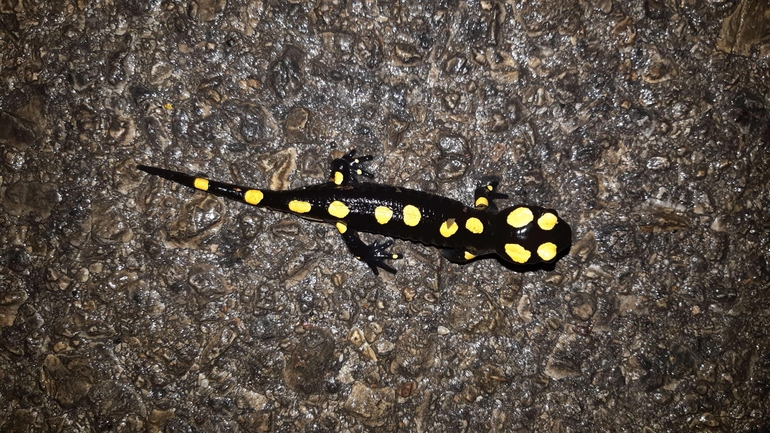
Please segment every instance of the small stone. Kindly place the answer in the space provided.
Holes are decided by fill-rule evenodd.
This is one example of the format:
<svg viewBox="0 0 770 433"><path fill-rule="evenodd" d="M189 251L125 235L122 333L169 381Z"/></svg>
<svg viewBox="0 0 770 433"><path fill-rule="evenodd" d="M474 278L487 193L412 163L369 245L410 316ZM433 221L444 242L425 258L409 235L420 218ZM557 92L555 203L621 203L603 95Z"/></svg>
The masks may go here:
<svg viewBox="0 0 770 433"><path fill-rule="evenodd" d="M392 411L395 400L395 393L393 389L389 388L372 388L361 382L355 382L352 387L350 394L345 402L345 409L352 413L357 417L365 424L372 427L382 426L387 422Z"/></svg>

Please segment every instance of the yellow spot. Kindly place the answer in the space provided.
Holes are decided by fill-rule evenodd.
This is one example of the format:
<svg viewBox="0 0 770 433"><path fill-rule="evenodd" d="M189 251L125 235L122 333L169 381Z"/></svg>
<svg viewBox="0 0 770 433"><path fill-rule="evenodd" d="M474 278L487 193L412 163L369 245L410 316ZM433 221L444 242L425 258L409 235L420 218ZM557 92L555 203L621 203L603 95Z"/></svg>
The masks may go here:
<svg viewBox="0 0 770 433"><path fill-rule="evenodd" d="M194 181L194 187L199 190L206 191L208 190L209 186L209 182L207 179L201 178L195 178Z"/></svg>
<svg viewBox="0 0 770 433"><path fill-rule="evenodd" d="M464 252L464 257L466 260L470 260L475 258L477 256L467 251Z"/></svg>
<svg viewBox="0 0 770 433"><path fill-rule="evenodd" d="M483 232L484 226L482 222L478 218L472 217L466 221L465 227L469 231L475 234L479 234Z"/></svg>
<svg viewBox="0 0 770 433"><path fill-rule="evenodd" d="M337 230L342 234L344 234L347 230L347 225L341 222L337 222L336 225Z"/></svg>
<svg viewBox="0 0 770 433"><path fill-rule="evenodd" d="M335 171L333 177L335 185L342 185L344 179L344 175L340 172L339 171Z"/></svg>
<svg viewBox="0 0 770 433"><path fill-rule="evenodd" d="M489 203L487 198L485 197L480 197L476 200L475 205L478 208L485 208L489 206Z"/></svg>
<svg viewBox="0 0 770 433"><path fill-rule="evenodd" d="M455 218L450 218L441 224L440 229L440 233L443 237L448 238L455 234L457 231L459 226L455 222Z"/></svg>
<svg viewBox="0 0 770 433"><path fill-rule="evenodd" d="M505 250L508 255L514 262L522 264L527 262L531 256L531 253L519 244L505 244Z"/></svg>
<svg viewBox="0 0 770 433"><path fill-rule="evenodd" d="M493 185L487 185L486 187L491 193L494 189Z"/></svg>
<svg viewBox="0 0 770 433"><path fill-rule="evenodd" d="M392 210L387 207L383 206L379 206L375 209L374 214L375 218L379 224L383 225L389 222L393 214Z"/></svg>
<svg viewBox="0 0 770 433"><path fill-rule="evenodd" d="M329 214L337 218L343 218L349 214L349 208L343 203L339 201L334 201L329 204L328 211Z"/></svg>
<svg viewBox="0 0 770 433"><path fill-rule="evenodd" d="M259 190L247 190L244 194L244 201L249 204L254 205L258 205L264 197L264 194Z"/></svg>
<svg viewBox="0 0 770 433"><path fill-rule="evenodd" d="M405 224L412 227L416 226L419 222L421 218L421 214L418 208L412 205L406 205L403 210L403 219Z"/></svg>
<svg viewBox="0 0 770 433"><path fill-rule="evenodd" d="M288 207L291 211L302 214L302 213L306 213L310 211L312 206L310 203L303 201L295 200L289 201Z"/></svg>
<svg viewBox="0 0 770 433"><path fill-rule="evenodd" d="M167 102L163 104L164 109L168 110L172 110L173 109L173 105L171 103Z"/></svg>
<svg viewBox="0 0 770 433"><path fill-rule="evenodd" d="M558 219L553 213L547 212L540 217L537 222L539 227L544 230L547 231L551 230L558 223Z"/></svg>
<svg viewBox="0 0 770 433"><path fill-rule="evenodd" d="M538 256L545 261L550 261L555 257L557 253L557 249L556 245L550 242L547 242L542 244L538 247L537 252Z"/></svg>
<svg viewBox="0 0 770 433"><path fill-rule="evenodd" d="M507 219L507 223L511 226L515 228L519 228L523 227L528 224L532 221L534 217L532 212L529 208L523 207L518 207L509 213Z"/></svg>

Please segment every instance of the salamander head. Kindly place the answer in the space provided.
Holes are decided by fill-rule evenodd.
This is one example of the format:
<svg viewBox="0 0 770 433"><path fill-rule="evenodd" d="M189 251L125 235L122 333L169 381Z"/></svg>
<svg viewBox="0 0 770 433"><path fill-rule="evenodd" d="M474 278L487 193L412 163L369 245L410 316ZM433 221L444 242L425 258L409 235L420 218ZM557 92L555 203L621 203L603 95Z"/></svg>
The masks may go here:
<svg viewBox="0 0 770 433"><path fill-rule="evenodd" d="M572 234L569 225L559 217L555 210L532 206L518 205L500 211L494 220L496 253L505 260L515 264L534 264L553 261L564 250L570 247Z"/></svg>

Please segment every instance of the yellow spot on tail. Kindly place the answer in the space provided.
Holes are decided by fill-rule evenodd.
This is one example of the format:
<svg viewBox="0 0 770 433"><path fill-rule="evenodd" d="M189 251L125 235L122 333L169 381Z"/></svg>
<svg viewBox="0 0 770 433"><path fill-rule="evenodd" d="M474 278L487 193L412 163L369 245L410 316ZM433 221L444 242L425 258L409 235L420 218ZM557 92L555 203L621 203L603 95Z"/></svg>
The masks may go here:
<svg viewBox="0 0 770 433"><path fill-rule="evenodd" d="M558 219L553 213L547 212L540 217L537 222L539 227L544 230L547 231L551 230L558 223Z"/></svg>
<svg viewBox="0 0 770 433"><path fill-rule="evenodd" d="M349 209L344 203L335 200L329 204L328 211L329 214L337 218L343 218L349 214Z"/></svg>
<svg viewBox="0 0 770 433"><path fill-rule="evenodd" d="M475 234L479 234L483 232L484 226L482 222L478 218L472 217L466 221L465 227L469 231Z"/></svg>
<svg viewBox="0 0 770 433"><path fill-rule="evenodd" d="M342 234L344 234L347 230L347 225L341 222L337 222L336 225L337 230Z"/></svg>
<svg viewBox="0 0 770 433"><path fill-rule="evenodd" d="M403 210L403 217L404 223L408 226L414 227L418 224L421 218L421 214L418 208L412 205L406 205Z"/></svg>
<svg viewBox="0 0 770 433"><path fill-rule="evenodd" d="M440 227L440 233L443 237L448 238L455 234L457 231L459 226L456 223L454 218L450 218L442 223Z"/></svg>
<svg viewBox="0 0 770 433"><path fill-rule="evenodd" d="M480 198L476 199L475 204L476 208L485 208L489 206L489 202L487 198L485 197L478 197Z"/></svg>
<svg viewBox="0 0 770 433"><path fill-rule="evenodd" d="M528 208L524 207L518 207L509 213L507 219L507 223L511 226L515 228L519 228L523 227L531 222L534 218L532 211Z"/></svg>
<svg viewBox="0 0 770 433"><path fill-rule="evenodd" d="M291 200L288 205L289 210L293 212L302 214L310 211L312 206L310 203L303 201L295 200Z"/></svg>
<svg viewBox="0 0 770 433"><path fill-rule="evenodd" d="M262 200L264 198L264 194L259 190L247 190L244 194L244 201L249 204L254 205L258 205Z"/></svg>
<svg viewBox="0 0 770 433"><path fill-rule="evenodd" d="M209 187L209 180L202 178L195 178L194 181L193 185L196 189L204 191L207 191Z"/></svg>
<svg viewBox="0 0 770 433"><path fill-rule="evenodd" d="M538 256L545 261L550 261L555 257L557 253L557 249L556 245L550 242L547 242L542 244L538 247L537 252Z"/></svg>
<svg viewBox="0 0 770 433"><path fill-rule="evenodd" d="M338 171L335 171L333 175L333 181L335 185L342 185L344 178L344 174Z"/></svg>
<svg viewBox="0 0 770 433"><path fill-rule="evenodd" d="M470 260L475 258L477 256L467 251L464 252L464 257L466 260Z"/></svg>
<svg viewBox="0 0 770 433"><path fill-rule="evenodd" d="M531 256L531 253L519 244L505 244L505 251L513 262L522 264L527 262Z"/></svg>
<svg viewBox="0 0 770 433"><path fill-rule="evenodd" d="M387 207L383 206L379 206L374 210L374 215L376 220L379 224L383 225L389 222L392 217L393 213L391 209Z"/></svg>

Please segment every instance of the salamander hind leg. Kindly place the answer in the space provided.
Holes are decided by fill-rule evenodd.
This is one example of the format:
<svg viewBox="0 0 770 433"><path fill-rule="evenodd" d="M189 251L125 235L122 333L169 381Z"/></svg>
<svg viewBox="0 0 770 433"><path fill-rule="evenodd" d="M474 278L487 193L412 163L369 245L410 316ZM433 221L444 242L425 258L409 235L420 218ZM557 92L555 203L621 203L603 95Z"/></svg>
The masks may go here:
<svg viewBox="0 0 770 433"><path fill-rule="evenodd" d="M337 224L337 229L341 234L349 250L357 259L366 263L371 269L375 275L379 275L379 268L391 273L396 273L396 270L384 262L384 260L392 260L401 259L403 255L387 251L393 244L393 240L387 240L383 242L376 241L368 245L363 242L356 231L347 227L347 225L341 222Z"/></svg>
<svg viewBox="0 0 770 433"><path fill-rule="evenodd" d="M336 186L346 186L350 184L355 184L359 182L358 176L374 179L374 175L363 167L363 163L370 161L374 158L370 155L355 157L356 150L352 149L342 157L334 160L331 165L331 172L329 182Z"/></svg>
<svg viewBox="0 0 770 433"><path fill-rule="evenodd" d="M481 185L475 190L474 197L474 205L476 209L482 210L487 209L491 211L496 212L498 209L494 202L497 199L507 199L509 195L496 192L500 181L493 177L482 179Z"/></svg>

